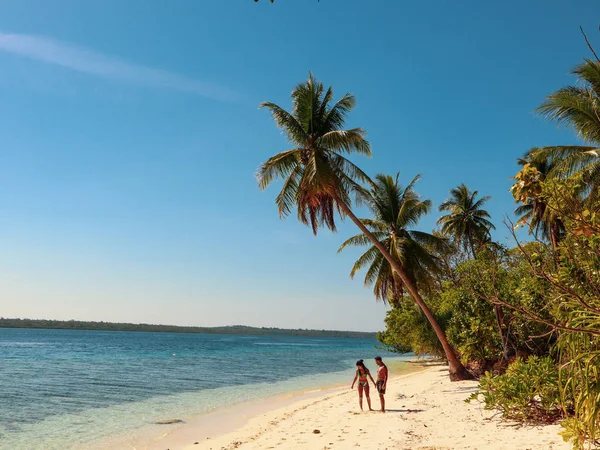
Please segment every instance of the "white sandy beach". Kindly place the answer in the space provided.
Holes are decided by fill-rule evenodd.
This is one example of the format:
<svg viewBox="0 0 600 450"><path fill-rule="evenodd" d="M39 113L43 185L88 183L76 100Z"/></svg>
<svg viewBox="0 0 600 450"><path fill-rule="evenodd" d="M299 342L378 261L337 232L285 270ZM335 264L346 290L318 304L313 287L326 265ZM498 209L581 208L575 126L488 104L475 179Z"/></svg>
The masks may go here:
<svg viewBox="0 0 600 450"><path fill-rule="evenodd" d="M405 450L496 449L566 450L571 447L558 435L561 426L523 427L501 421L479 403L467 404L463 401L476 389L477 382L471 381L450 383L445 366L435 364L426 366L422 371L400 376L391 374L386 395L388 412L360 412L356 392L349 389L351 378L346 387L329 389L286 398L272 399L261 404L241 405L196 418L183 425L172 426L148 442L130 442L127 448L156 450L305 449L401 449ZM378 397L371 388L373 407L379 408Z"/></svg>

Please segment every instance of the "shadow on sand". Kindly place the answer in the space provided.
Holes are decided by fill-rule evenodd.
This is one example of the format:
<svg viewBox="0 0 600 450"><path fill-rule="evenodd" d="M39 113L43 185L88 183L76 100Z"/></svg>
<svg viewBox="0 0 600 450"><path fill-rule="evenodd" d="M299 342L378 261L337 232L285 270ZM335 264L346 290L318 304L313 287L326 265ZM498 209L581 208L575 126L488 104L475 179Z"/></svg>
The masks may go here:
<svg viewBox="0 0 600 450"><path fill-rule="evenodd" d="M419 409L386 409L386 413L417 413L422 412L425 410Z"/></svg>
<svg viewBox="0 0 600 450"><path fill-rule="evenodd" d="M476 392L480 390L478 386L458 386L454 387L450 390L445 390L441 392L448 393L455 393L466 394Z"/></svg>
<svg viewBox="0 0 600 450"><path fill-rule="evenodd" d="M447 368L448 366L447 362L441 359L424 359L422 360L406 361L406 363L415 365L419 365L425 367L439 366L443 366Z"/></svg>

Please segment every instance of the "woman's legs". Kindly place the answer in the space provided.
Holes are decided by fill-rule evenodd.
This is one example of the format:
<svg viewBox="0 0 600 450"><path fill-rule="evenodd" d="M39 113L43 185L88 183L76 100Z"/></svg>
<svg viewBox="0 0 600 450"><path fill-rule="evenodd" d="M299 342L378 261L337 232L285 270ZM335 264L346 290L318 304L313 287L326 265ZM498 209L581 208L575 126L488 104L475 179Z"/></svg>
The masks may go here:
<svg viewBox="0 0 600 450"><path fill-rule="evenodd" d="M359 382L358 387L359 403L361 411L363 410L363 387Z"/></svg>
<svg viewBox="0 0 600 450"><path fill-rule="evenodd" d="M367 400L368 408L369 406L369 411L372 411L371 402L369 394L370 387L369 389L369 384L367 383L364 388L364 392ZM361 408L362 410L362 407Z"/></svg>

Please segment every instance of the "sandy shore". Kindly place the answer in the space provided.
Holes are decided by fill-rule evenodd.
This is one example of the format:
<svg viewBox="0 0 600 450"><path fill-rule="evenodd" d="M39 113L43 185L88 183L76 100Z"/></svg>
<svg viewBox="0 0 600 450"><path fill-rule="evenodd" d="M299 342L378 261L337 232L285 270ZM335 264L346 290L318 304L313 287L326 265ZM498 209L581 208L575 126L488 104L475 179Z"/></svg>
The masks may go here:
<svg viewBox="0 0 600 450"><path fill-rule="evenodd" d="M346 386L277 399L251 406L242 405L205 416L156 437L152 443L128 447L166 450L295 449L398 449L409 450L483 449L564 450L571 448L558 434L560 426L520 427L503 421L483 409L481 404L467 404L463 401L476 389L476 382L449 382L445 366L428 364L422 371L406 375L392 375L388 385L387 401L388 413L361 412L358 406L356 389L352 391ZM379 399L371 389L373 408L379 408Z"/></svg>

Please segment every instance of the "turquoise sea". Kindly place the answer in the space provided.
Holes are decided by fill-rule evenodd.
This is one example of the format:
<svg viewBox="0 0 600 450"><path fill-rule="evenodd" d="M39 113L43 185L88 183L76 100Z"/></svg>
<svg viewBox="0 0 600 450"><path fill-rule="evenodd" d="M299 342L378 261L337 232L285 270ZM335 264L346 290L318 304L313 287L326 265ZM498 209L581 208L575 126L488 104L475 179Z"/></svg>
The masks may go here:
<svg viewBox="0 0 600 450"><path fill-rule="evenodd" d="M213 335L196 334L25 329L0 329L0 449L66 449L102 440L139 429L160 419L188 417L212 411L219 406L254 400L283 393L352 381L355 360L362 358L374 369L373 357L380 353L383 357L393 356L376 348L376 341L369 339L316 338L285 336Z"/></svg>

